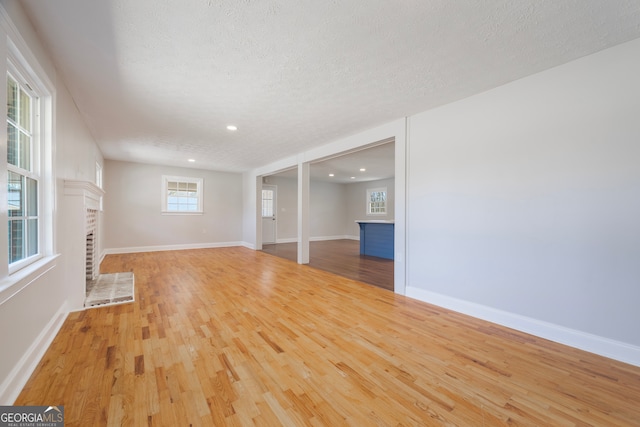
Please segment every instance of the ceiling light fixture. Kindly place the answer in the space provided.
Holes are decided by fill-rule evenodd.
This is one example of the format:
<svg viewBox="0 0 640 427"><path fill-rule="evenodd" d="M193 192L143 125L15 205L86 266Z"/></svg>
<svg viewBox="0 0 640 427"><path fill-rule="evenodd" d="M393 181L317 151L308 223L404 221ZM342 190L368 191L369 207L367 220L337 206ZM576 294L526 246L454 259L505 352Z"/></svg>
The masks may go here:
<svg viewBox="0 0 640 427"><path fill-rule="evenodd" d="M334 177L335 176L332 172L331 174L330 172L329 177Z"/></svg>
<svg viewBox="0 0 640 427"><path fill-rule="evenodd" d="M355 179L355 176L351 176L350 179Z"/></svg>
<svg viewBox="0 0 640 427"><path fill-rule="evenodd" d="M235 131L237 130L237 126L233 125L229 125L225 128L227 128L227 130L231 131Z"/></svg>
<svg viewBox="0 0 640 427"><path fill-rule="evenodd" d="M191 163L195 162L195 159L188 159L188 162L192 162Z"/></svg>
<svg viewBox="0 0 640 427"><path fill-rule="evenodd" d="M364 168L360 168L360 172L363 172L367 170Z"/></svg>

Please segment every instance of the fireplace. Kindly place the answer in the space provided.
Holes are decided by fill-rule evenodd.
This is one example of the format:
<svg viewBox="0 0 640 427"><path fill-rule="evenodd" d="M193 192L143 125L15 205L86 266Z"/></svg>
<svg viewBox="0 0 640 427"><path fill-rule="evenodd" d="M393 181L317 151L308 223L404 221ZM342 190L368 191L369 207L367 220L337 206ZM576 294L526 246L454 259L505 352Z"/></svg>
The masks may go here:
<svg viewBox="0 0 640 427"><path fill-rule="evenodd" d="M100 239L101 235L101 222L100 199L105 194L103 190L92 182L65 180L65 193L64 216L66 235L64 240L65 248L63 252L68 254L66 258L67 283L70 288L70 299L71 310L79 310L85 308L107 305L118 304L134 301L134 278L132 272L127 272L108 274L100 274L100 265L102 246Z"/></svg>
<svg viewBox="0 0 640 427"><path fill-rule="evenodd" d="M95 280L99 272L99 255L96 250L99 246L97 241L98 237L97 223L98 219L98 211L94 209L87 209L86 216L86 260L85 258L86 266L86 280L88 281Z"/></svg>
<svg viewBox="0 0 640 427"><path fill-rule="evenodd" d="M69 299L71 310L83 309L87 291L87 284L99 278L99 266L101 255L101 224L100 200L104 194L103 190L91 182L85 181L64 180L64 191L65 199L63 216L65 235L63 240L66 268L67 281L69 288Z"/></svg>

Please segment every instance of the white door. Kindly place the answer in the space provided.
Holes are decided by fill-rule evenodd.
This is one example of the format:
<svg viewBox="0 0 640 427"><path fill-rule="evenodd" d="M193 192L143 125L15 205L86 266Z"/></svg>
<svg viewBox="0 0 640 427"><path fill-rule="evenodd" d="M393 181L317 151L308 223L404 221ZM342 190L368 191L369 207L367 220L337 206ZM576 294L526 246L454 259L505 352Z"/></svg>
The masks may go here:
<svg viewBox="0 0 640 427"><path fill-rule="evenodd" d="M276 243L276 229L277 221L276 217L277 207L277 187L273 185L262 185L262 244L272 244Z"/></svg>

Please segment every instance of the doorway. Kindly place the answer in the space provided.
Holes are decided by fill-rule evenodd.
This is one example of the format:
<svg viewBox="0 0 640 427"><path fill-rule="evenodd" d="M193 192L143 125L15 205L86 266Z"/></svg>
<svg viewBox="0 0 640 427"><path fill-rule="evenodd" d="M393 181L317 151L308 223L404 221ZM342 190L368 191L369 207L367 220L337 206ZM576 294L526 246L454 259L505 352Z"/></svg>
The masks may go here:
<svg viewBox="0 0 640 427"><path fill-rule="evenodd" d="M261 209L262 213L262 244L275 244L277 240L277 186L273 185L267 185L263 184L262 189L262 205Z"/></svg>
<svg viewBox="0 0 640 427"><path fill-rule="evenodd" d="M395 140L384 140L369 146L312 162L310 166L310 219L309 266L332 272L339 275L394 291L395 260L360 255L358 220L395 220ZM262 251L297 262L298 188L298 169L277 172L262 178L263 189L270 189L268 185L278 184L278 234L275 245L264 239ZM389 202L384 215L367 215L367 189L382 187L387 191ZM263 235L270 225L270 219L262 214ZM269 205L263 201L263 206Z"/></svg>

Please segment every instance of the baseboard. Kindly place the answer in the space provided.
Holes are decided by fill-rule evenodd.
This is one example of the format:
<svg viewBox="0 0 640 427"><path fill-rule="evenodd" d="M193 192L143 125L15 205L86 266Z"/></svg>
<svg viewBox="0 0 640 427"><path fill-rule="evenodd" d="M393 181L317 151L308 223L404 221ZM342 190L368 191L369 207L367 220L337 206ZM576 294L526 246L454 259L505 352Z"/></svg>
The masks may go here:
<svg viewBox="0 0 640 427"><path fill-rule="evenodd" d="M283 239L278 239L276 240L276 244L292 243L296 243L297 242L297 238L281 238Z"/></svg>
<svg viewBox="0 0 640 427"><path fill-rule="evenodd" d="M66 308L66 304L63 304L29 348L16 366L11 371L7 377L0 386L0 405L13 405L15 401L39 363L63 324L67 316L68 312Z"/></svg>
<svg viewBox="0 0 640 427"><path fill-rule="evenodd" d="M119 254L130 253L151 252L166 251L179 250L200 249L230 247L245 246L250 247L244 242L218 242L216 243L204 243L192 244L170 245L147 246L118 248L109 248L104 250L105 254Z"/></svg>
<svg viewBox="0 0 640 427"><path fill-rule="evenodd" d="M360 240L359 236L341 235L337 236L322 236L310 237L309 241L318 241L341 240ZM297 238L280 238L282 239L277 239L276 244L288 243L293 243L297 242Z"/></svg>
<svg viewBox="0 0 640 427"><path fill-rule="evenodd" d="M406 287L406 296L461 313L546 339L596 354L640 367L640 347L546 322L459 299L413 287Z"/></svg>
<svg viewBox="0 0 640 427"><path fill-rule="evenodd" d="M246 247L246 248L250 249L255 250L256 248L255 244L252 244L248 242L243 242L245 241L241 242L240 241L240 246Z"/></svg>
<svg viewBox="0 0 640 427"><path fill-rule="evenodd" d="M341 240L348 239L348 235L337 235L335 236L322 236L310 237L309 241L324 241L337 240Z"/></svg>

